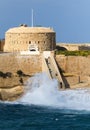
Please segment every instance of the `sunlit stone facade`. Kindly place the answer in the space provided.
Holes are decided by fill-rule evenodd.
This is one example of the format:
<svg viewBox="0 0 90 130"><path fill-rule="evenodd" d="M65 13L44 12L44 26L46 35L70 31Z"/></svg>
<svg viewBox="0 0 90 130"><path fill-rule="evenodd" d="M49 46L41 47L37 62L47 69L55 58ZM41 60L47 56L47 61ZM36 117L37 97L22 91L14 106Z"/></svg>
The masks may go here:
<svg viewBox="0 0 90 130"><path fill-rule="evenodd" d="M52 30L54 29L42 27L29 27L22 25L22 26L14 28L9 29L6 33L5 36L5 41L4 52L13 52L28 51L40 51L38 52L46 51L50 51L55 49L56 47L56 35L54 31Z"/></svg>

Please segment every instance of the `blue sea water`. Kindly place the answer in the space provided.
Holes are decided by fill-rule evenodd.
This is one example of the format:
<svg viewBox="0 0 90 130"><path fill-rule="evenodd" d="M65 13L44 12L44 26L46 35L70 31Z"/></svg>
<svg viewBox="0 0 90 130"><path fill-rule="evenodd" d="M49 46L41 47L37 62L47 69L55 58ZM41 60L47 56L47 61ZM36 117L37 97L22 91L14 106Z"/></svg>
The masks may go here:
<svg viewBox="0 0 90 130"><path fill-rule="evenodd" d="M57 85L58 87L58 83L55 79L51 80L44 74L38 74L28 80L25 85L25 92L23 96L19 99L17 101L11 102L0 102L0 130L90 130L90 90L89 88L85 88L81 89L82 88L71 90L63 90L59 91Z"/></svg>
<svg viewBox="0 0 90 130"><path fill-rule="evenodd" d="M78 111L74 110L56 109L51 107L47 107L31 105L30 106L26 105L14 104L13 105L9 104L5 104L1 103L0 106L0 130L90 130L90 112L88 111Z"/></svg>

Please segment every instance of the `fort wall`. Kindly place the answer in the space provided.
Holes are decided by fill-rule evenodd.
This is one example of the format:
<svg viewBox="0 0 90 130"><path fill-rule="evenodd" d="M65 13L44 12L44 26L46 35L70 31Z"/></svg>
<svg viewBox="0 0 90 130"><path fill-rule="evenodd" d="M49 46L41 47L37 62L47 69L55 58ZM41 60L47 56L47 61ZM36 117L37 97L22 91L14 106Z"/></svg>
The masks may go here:
<svg viewBox="0 0 90 130"><path fill-rule="evenodd" d="M39 55L34 56L36 55L29 56L31 55L23 56L19 55L21 54L9 53L4 53L0 54L0 100L7 100L12 101L10 100L15 100L21 96L24 92L24 87L23 85L30 77L31 76L37 73L42 72L42 57L43 56ZM6 74L7 73L12 74L12 76L11 77L2 75L2 74ZM22 76L18 75L17 71L22 72L23 75Z"/></svg>
<svg viewBox="0 0 90 130"><path fill-rule="evenodd" d="M39 52L46 51L50 51L55 49L56 47L56 37L55 33L51 28L37 27L28 27L20 26L22 27L13 28L8 30L5 34L5 41L4 52L15 52L26 51L30 51L35 49L37 51L41 51Z"/></svg>
<svg viewBox="0 0 90 130"><path fill-rule="evenodd" d="M4 54L0 54L0 71L4 72L2 73L10 72L14 74L12 75L16 75L16 73L19 69L20 70L25 74L28 75L32 75L31 76L35 74L43 71L42 68L42 54L38 55L31 55L31 56L29 55L25 56L25 55L23 56L19 54L3 53ZM55 56L58 65L62 72L64 72L65 75L70 85L75 84L80 81L84 81L83 82L88 80L90 76L90 56L86 57L82 56L68 56L56 55L56 58Z"/></svg>
<svg viewBox="0 0 90 130"><path fill-rule="evenodd" d="M25 83L28 79L31 76L37 73L39 73L43 71L42 68L42 54L38 55L24 55L24 56L19 54L11 53L4 53L0 54L0 72L7 73L5 72L9 72L13 74L14 75L10 78L7 77L5 78L0 77L0 99L3 100L14 100L24 92L24 89L22 85L22 82L20 82L21 78L22 78L23 82ZM56 55L56 58L55 56L58 65L62 72L64 72L64 78L70 86L77 84L81 82L87 82L89 80L90 82L90 56L86 57L80 56L68 56ZM17 71L20 70L26 75L29 75L26 77L19 77L17 74Z"/></svg>
<svg viewBox="0 0 90 130"><path fill-rule="evenodd" d="M61 66L61 69L67 73L73 73L81 75L81 74L84 75L90 75L90 56L86 57L82 56L68 56L56 55L56 60L59 66L60 68Z"/></svg>
<svg viewBox="0 0 90 130"><path fill-rule="evenodd" d="M90 56L86 57L82 56L70 56L56 55L56 60L58 65L61 70L65 75L64 75L66 78L69 84L72 85L76 84L80 82L88 82L86 81L90 80Z"/></svg>
<svg viewBox="0 0 90 130"><path fill-rule="evenodd" d="M9 72L13 73L13 74L17 72L18 70L22 70L23 72L24 73L28 75L32 75L34 74L42 71L42 62L41 55L31 55L33 56L27 55L28 56L24 55L24 57L22 54L22 56L19 54L4 53L0 54L0 71L5 72L3 73Z"/></svg>

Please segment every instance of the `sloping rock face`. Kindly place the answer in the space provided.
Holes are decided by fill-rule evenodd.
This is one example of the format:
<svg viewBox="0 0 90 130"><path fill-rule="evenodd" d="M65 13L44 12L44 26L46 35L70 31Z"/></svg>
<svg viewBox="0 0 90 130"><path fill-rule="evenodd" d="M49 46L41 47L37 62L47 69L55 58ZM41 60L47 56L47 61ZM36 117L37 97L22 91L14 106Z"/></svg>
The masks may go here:
<svg viewBox="0 0 90 130"><path fill-rule="evenodd" d="M10 78L1 78L0 76L0 100L5 101L13 101L19 98L23 95L24 91L24 84L27 80L29 77L28 76L26 77L21 77L17 76L17 77L14 76Z"/></svg>
<svg viewBox="0 0 90 130"><path fill-rule="evenodd" d="M24 87L22 86L17 86L12 88L6 89L0 89L0 99L3 101L7 100L8 101L13 101L17 99L22 95L24 91Z"/></svg>

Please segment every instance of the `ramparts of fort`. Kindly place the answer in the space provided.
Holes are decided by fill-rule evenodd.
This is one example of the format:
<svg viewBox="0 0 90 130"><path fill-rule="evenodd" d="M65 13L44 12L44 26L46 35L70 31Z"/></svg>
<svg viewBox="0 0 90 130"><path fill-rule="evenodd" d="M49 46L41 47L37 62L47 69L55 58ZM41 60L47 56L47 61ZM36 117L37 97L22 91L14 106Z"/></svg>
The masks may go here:
<svg viewBox="0 0 90 130"><path fill-rule="evenodd" d="M0 73L7 74L5 73L11 74L11 76L7 75L8 76L4 77L1 75L0 76L0 96L1 100L13 100L17 98L23 94L24 90L24 85L28 78L29 78L35 74L38 73L42 72L42 54L38 55L21 55L17 53L1 53L0 56ZM59 68L62 74L63 79L65 84L68 88L74 88L76 84L89 83L86 85L89 85L90 77L90 56L86 57L80 56L72 56L56 55L55 58ZM21 75L20 76L17 72L21 73Z"/></svg>
<svg viewBox="0 0 90 130"><path fill-rule="evenodd" d="M64 43L56 44L56 33L52 28L48 27L28 27L27 25L23 24L18 27L15 27L10 29L6 31L5 36L5 40L0 40L0 99L3 100L14 100L21 96L25 91L25 84L28 79L32 76L37 73L44 72L46 72L51 79L55 78L59 81L58 87L63 89L68 88L76 88L77 83L80 88L81 84L82 83L87 83L83 85L85 86L89 86L90 76L90 56L85 57L81 56L77 56L77 57L73 56L55 55L55 51L58 50L73 50L71 51L80 50L90 50L90 45L88 44L70 44Z"/></svg>

